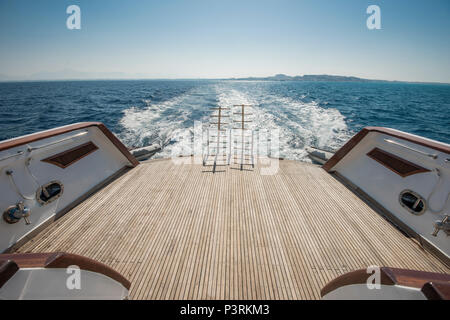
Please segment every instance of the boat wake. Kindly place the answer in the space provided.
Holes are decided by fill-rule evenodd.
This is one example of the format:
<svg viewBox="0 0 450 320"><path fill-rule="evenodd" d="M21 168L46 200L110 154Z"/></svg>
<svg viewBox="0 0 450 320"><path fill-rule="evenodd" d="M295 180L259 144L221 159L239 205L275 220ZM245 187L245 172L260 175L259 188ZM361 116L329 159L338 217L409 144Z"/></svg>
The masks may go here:
<svg viewBox="0 0 450 320"><path fill-rule="evenodd" d="M201 121L205 127L209 120L209 116L212 112L210 108L219 106L228 107L239 104L249 104L255 106L251 112L253 117L252 129L257 130L279 130L280 156L287 159L309 161L305 147L312 146L323 149L332 150L341 147L351 136L344 117L337 109L323 107L314 101L301 101L307 95L302 95L299 99L295 99L267 92L263 87L243 88L236 83L230 82L219 82L210 85L198 87L179 96L160 103L154 103L148 100L144 101L147 106L143 108L133 107L126 109L120 123L124 128L119 137L129 146L139 147L152 144L159 144L163 150L154 157L169 157L173 155L188 155L192 153L191 147L193 139L194 121Z"/></svg>
<svg viewBox="0 0 450 320"><path fill-rule="evenodd" d="M251 92L242 92L235 89L228 89L222 88L218 94L220 106L226 106L238 104L250 104L255 106L252 111L253 117L253 130L279 130L280 156L287 159L309 161L304 147L311 146L317 147L322 149L333 150L342 146L351 136L346 124L344 116L337 109L328 109L321 107L315 102L305 102L294 100L290 98L271 94L267 94L264 90L255 90Z"/></svg>
<svg viewBox="0 0 450 320"><path fill-rule="evenodd" d="M188 141L193 134L193 126L195 120L204 121L207 119L208 113L203 104L205 101L199 101L196 91L192 91L160 103L153 103L149 100L142 101L147 105L144 109L135 107L126 109L120 123L124 129L119 136L127 146L137 147L141 147L153 144L160 145L161 151L154 157L161 157L165 158L170 157L173 153L179 155L185 155L190 154L190 147Z"/></svg>

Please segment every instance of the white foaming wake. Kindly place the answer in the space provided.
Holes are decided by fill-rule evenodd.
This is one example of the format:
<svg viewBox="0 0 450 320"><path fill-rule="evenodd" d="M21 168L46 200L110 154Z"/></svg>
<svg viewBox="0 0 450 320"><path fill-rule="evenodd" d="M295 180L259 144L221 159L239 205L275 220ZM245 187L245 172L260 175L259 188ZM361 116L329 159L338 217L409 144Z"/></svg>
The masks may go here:
<svg viewBox="0 0 450 320"><path fill-rule="evenodd" d="M289 98L268 94L264 91L256 90L246 93L234 89L221 87L218 93L219 103L222 107L243 104L250 104L255 105L250 112L254 115L250 117L253 121L252 128L255 130L265 130L272 131L278 128L279 134L280 156L289 159L293 159L305 161L309 161L305 148L307 146L314 146L320 148L331 150L339 148L351 137L346 124L344 116L336 109L328 109L320 107L316 102L311 102L307 103ZM264 145L259 147L264 149Z"/></svg>
<svg viewBox="0 0 450 320"><path fill-rule="evenodd" d="M243 91L240 87L235 88L227 83L220 83L193 90L164 102L154 104L149 101L143 101L148 105L143 109L132 107L126 110L120 124L126 129L119 135L126 145L139 147L156 143L162 146L162 151L155 156L167 158L173 155L188 155L192 153L193 129L194 121L201 121L206 128L211 112L208 108L218 105L224 107L243 104L255 105L249 112L254 115L249 119L253 120L251 127L255 130L279 131L280 156L289 159L309 161L305 150L305 146L313 146L326 149L338 149L350 138L351 134L348 129L344 117L338 110L323 108L315 102L304 102L293 99L270 94L265 90L260 88L253 88ZM266 146L258 146L254 147L263 150Z"/></svg>
<svg viewBox="0 0 450 320"><path fill-rule="evenodd" d="M149 101L144 101L148 106L144 109L132 107L124 111L124 116L120 122L125 129L120 136L126 145L138 147L145 146L152 144L157 144L162 147L162 151L155 155L156 158L167 158L171 156L172 152L179 155L186 155L191 154L190 144L193 134L193 120L203 120L201 119L192 119L192 115L203 108L202 104L193 97L197 96L191 92L184 94L163 102L154 104Z"/></svg>

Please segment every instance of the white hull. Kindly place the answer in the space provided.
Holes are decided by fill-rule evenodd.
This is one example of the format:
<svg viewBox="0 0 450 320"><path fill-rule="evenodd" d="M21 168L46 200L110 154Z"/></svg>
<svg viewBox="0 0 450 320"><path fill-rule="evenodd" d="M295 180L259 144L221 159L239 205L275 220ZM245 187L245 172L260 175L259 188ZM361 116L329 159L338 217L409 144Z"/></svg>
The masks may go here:
<svg viewBox="0 0 450 320"><path fill-rule="evenodd" d="M441 231L434 235L436 221L442 221L450 212L450 202L449 198L450 188L450 154L443 150L450 150L450 145L393 130L378 130L374 129L367 132L362 139L345 153L343 157L338 154L324 166L329 172L336 172L350 182L355 188L359 188L405 225L427 242L448 259L450 255L450 236L445 231ZM401 203L400 198L401 193L408 190L420 196L424 201L424 212L412 213ZM396 172L396 170L404 170L404 172ZM340 159L334 164L336 158ZM422 169L414 169L415 166ZM410 170L407 165L411 166Z"/></svg>
<svg viewBox="0 0 450 320"><path fill-rule="evenodd" d="M1 215L6 208L21 202L32 211L28 219L31 224L26 224L24 219L14 224L9 224L0 217L0 252L6 250L18 242L23 240L25 236L44 223L53 220L55 216L84 196L92 189L127 166L133 165L96 124L75 130L64 131L72 126L53 129L63 131L63 133L12 147L0 152L0 176L0 201ZM64 168L43 160L86 143L91 143L98 148L91 152L78 158L74 155L76 161ZM59 181L63 187L63 191L60 197L54 201L44 205L37 201L37 192L40 187L52 181ZM12 143L28 138L22 137L3 142L3 144ZM9 176L7 172L13 172Z"/></svg>

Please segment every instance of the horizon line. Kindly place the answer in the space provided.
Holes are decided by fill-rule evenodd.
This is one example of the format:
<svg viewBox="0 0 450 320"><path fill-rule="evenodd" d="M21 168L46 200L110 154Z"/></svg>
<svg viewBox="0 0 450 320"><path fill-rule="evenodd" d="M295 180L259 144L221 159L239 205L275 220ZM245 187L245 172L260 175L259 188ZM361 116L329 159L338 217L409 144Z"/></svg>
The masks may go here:
<svg viewBox="0 0 450 320"><path fill-rule="evenodd" d="M339 81L315 80L287 80L267 79L275 76L257 77L259 76L235 77L213 78L205 78L201 77L197 78L192 77L168 78L137 78L130 77L122 78L65 78L43 79L14 79L4 80L0 79L0 83L36 82L53 82L76 81L136 81L140 80L143 81L147 80L154 81L173 81L188 80L192 81L195 80L238 81L259 81L298 82L377 82L398 83L421 84L437 84L450 85L450 82L430 81L420 81L398 80L373 79L361 78L354 76L347 76L323 74L309 74L306 76L323 76L356 78L355 80ZM298 77L296 76L288 76L291 77Z"/></svg>

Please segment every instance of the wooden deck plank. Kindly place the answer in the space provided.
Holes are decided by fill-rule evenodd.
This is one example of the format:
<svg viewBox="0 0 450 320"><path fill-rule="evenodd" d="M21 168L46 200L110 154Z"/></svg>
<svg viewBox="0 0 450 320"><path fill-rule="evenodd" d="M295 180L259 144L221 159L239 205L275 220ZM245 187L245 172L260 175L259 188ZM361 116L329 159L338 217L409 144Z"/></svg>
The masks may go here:
<svg viewBox="0 0 450 320"><path fill-rule="evenodd" d="M417 243L404 235L339 182L319 167L294 161L279 161L279 171L274 175L260 175L260 165L246 171L234 170L236 166L220 167L223 172L212 173L205 167L195 164L176 164L170 160L152 160L139 165L86 200L21 247L17 252L39 252L64 251L90 257L111 266L132 282L130 293L132 299L319 299L320 290L327 282L344 273L372 265L386 266L446 273L450 270L430 254L421 249Z"/></svg>

